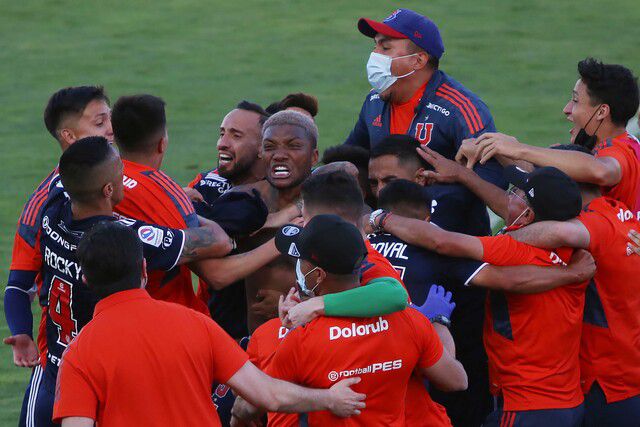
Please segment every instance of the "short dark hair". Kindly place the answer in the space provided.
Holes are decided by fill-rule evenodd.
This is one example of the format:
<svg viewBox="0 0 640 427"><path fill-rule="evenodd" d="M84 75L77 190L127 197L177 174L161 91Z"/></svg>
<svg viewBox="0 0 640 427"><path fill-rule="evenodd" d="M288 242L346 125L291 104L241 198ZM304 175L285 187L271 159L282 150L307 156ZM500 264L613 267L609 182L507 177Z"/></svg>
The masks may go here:
<svg viewBox="0 0 640 427"><path fill-rule="evenodd" d="M303 182L301 190L302 197L304 204L312 209L319 206L327 209L327 213L332 213L342 217L344 219L353 222L359 221L364 209L364 203L363 196L358 183L353 176L343 171L337 171L329 173L313 174Z"/></svg>
<svg viewBox="0 0 640 427"><path fill-rule="evenodd" d="M396 156L401 162L409 162L413 163L419 167L430 168L428 164L420 157L416 150L420 145L417 139L408 135L402 134L393 134L384 138L376 145L371 149L371 160L386 155Z"/></svg>
<svg viewBox="0 0 640 427"><path fill-rule="evenodd" d="M324 165L336 162L347 161L355 165L359 169L368 170L369 155L369 151L362 147L358 146L341 144L327 148L323 153L321 161Z"/></svg>
<svg viewBox="0 0 640 427"><path fill-rule="evenodd" d="M95 189L95 167L101 165L113 155L114 151L106 138L97 136L93 136L80 139L63 152L59 162L59 171L62 183L66 191L74 201L83 202L88 202L93 200L96 196Z"/></svg>
<svg viewBox="0 0 640 427"><path fill-rule="evenodd" d="M238 109L257 113L260 117L259 119L259 123L261 127L268 118L271 115L265 111L259 104L254 103L244 100L237 104L236 109Z"/></svg>
<svg viewBox="0 0 640 427"><path fill-rule="evenodd" d="M296 107L305 110L314 118L317 114L319 109L318 105L318 101L316 97L312 95L300 92L289 94L282 99L271 104L265 109L269 114L273 114L291 107Z"/></svg>
<svg viewBox="0 0 640 427"><path fill-rule="evenodd" d="M54 93L49 99L44 111L44 123L49 133L57 140L59 139L58 132L63 121L68 117L72 115L81 115L89 103L95 100L101 100L109 104L109 99L102 86L78 86L74 87L66 87Z"/></svg>
<svg viewBox="0 0 640 427"><path fill-rule="evenodd" d="M378 201L378 207L385 210L394 212L407 216L424 218L430 211L432 199L426 193L424 187L414 182L402 179L397 179L392 181L380 191Z"/></svg>
<svg viewBox="0 0 640 427"><path fill-rule="evenodd" d="M593 105L598 104L607 104L610 109L611 120L614 124L625 127L627 123L638 111L640 96L637 79L633 74L631 70L621 65L613 64L605 64L593 58L586 58L578 63L578 71L581 79L586 86Z"/></svg>
<svg viewBox="0 0 640 427"><path fill-rule="evenodd" d="M84 234L78 245L76 255L89 287L98 297L103 298L120 291L139 288L143 261L143 249L142 244L134 231L128 227L116 221L105 221L97 224Z"/></svg>
<svg viewBox="0 0 640 427"><path fill-rule="evenodd" d="M155 141L152 138L165 130L166 126L165 103L161 98L147 94L138 94L140 95L124 96L120 97L113 106L112 115L112 125L114 134L114 138L119 148L126 152L146 152Z"/></svg>

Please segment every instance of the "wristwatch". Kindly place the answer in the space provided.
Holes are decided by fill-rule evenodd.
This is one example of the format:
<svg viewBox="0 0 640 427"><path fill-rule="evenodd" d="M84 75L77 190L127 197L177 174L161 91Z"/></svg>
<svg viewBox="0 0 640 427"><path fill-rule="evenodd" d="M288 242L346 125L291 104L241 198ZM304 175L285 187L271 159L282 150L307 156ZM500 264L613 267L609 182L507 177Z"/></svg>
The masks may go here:
<svg viewBox="0 0 640 427"><path fill-rule="evenodd" d="M375 221L379 218L377 217L386 216L387 212L382 209L377 209L372 212L369 217L369 224L374 233L378 233L378 232L382 231L381 222L383 221L380 221L377 225Z"/></svg>
<svg viewBox="0 0 640 427"><path fill-rule="evenodd" d="M445 326L448 328L452 327L451 326L451 320L447 317L443 315L436 315L431 319L432 323L438 323Z"/></svg>

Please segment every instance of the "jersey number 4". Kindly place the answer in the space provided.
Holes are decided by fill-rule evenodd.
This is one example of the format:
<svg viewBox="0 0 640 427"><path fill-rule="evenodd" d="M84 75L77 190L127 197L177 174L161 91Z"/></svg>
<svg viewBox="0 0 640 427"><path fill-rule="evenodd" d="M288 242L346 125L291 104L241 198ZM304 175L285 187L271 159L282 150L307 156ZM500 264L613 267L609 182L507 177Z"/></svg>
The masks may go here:
<svg viewBox="0 0 640 427"><path fill-rule="evenodd" d="M52 281L49 293L49 314L53 322L57 326L58 332L58 337L57 342L66 347L77 334L77 321L73 318L72 304L73 288L70 283L55 276Z"/></svg>

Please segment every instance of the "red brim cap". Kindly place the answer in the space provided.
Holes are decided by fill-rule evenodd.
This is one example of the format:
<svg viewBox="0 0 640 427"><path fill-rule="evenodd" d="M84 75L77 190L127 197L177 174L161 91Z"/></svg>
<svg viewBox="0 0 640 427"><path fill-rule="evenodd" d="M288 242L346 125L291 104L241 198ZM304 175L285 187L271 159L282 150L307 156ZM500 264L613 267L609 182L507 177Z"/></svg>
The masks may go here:
<svg viewBox="0 0 640 427"><path fill-rule="evenodd" d="M360 18L357 25L360 32L367 37L374 38L377 33L393 38L405 39L409 38L407 36L395 30L391 27L383 23L375 21L370 19L364 18Z"/></svg>

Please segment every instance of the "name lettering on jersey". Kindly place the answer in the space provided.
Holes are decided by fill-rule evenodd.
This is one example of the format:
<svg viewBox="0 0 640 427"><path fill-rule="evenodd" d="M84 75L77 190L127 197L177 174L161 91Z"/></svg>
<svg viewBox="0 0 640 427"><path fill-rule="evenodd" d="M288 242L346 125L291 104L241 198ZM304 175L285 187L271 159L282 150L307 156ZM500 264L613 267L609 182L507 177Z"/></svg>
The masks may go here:
<svg viewBox="0 0 640 427"><path fill-rule="evenodd" d="M123 184L125 187L126 188L131 189L135 188L138 184L138 182L136 180L125 175L123 175Z"/></svg>
<svg viewBox="0 0 640 427"><path fill-rule="evenodd" d="M279 339L283 339L290 331L290 330L282 326L279 329L278 333L278 337Z"/></svg>
<svg viewBox="0 0 640 427"><path fill-rule="evenodd" d="M128 227L135 225L136 221L135 219L132 219L121 215L114 212L114 216L117 218L117 222L118 222Z"/></svg>
<svg viewBox="0 0 640 427"><path fill-rule="evenodd" d="M442 114L447 117L450 115L450 111L439 105L429 102L426 108L436 111Z"/></svg>
<svg viewBox="0 0 640 427"><path fill-rule="evenodd" d="M369 98L369 100L370 102L380 98L378 93L376 93L372 94Z"/></svg>
<svg viewBox="0 0 640 427"><path fill-rule="evenodd" d="M340 371L341 372L333 371L329 372L328 379L333 382L340 380L338 379L347 378L353 376L359 376L365 374L371 374L381 372L387 372L401 369L403 365L403 359L397 359L388 361L376 362L362 368L358 368Z"/></svg>
<svg viewBox="0 0 640 427"><path fill-rule="evenodd" d="M164 238L164 234L163 230L152 226L146 225L138 228L138 235L141 241L156 247L159 247L162 242ZM171 235L171 242L173 238Z"/></svg>
<svg viewBox="0 0 640 427"><path fill-rule="evenodd" d="M619 209L617 216L620 221L623 222L629 221L634 219L634 215L632 211L629 210ZM640 220L640 212L638 212L638 220Z"/></svg>
<svg viewBox="0 0 640 427"><path fill-rule="evenodd" d="M73 251L76 249L76 245L71 244L66 240L56 231L52 229L50 225L48 216L44 216L42 222L42 227L46 234L53 240L64 248L68 250Z"/></svg>
<svg viewBox="0 0 640 427"><path fill-rule="evenodd" d="M45 253L44 260L47 265L63 274L67 275L67 277L72 277L77 280L81 280L81 269L79 265L75 262L58 255L52 251L49 247L45 247Z"/></svg>
<svg viewBox="0 0 640 427"><path fill-rule="evenodd" d="M554 252L550 252L549 255L549 257L552 263L555 264L560 264L564 266L568 265Z"/></svg>
<svg viewBox="0 0 640 427"><path fill-rule="evenodd" d="M380 317L375 323L360 325L352 323L350 327L343 328L336 326L330 327L329 334L329 339L334 340L342 338L348 338L378 333L389 329L388 321Z"/></svg>
<svg viewBox="0 0 640 427"><path fill-rule="evenodd" d="M408 260L408 257L404 253L408 245L401 242L378 242L371 245L386 258L394 258L399 259Z"/></svg>
<svg viewBox="0 0 640 427"><path fill-rule="evenodd" d="M59 366L61 362L61 358L59 358L56 356L48 352L47 355L48 360L53 364L56 366Z"/></svg>

